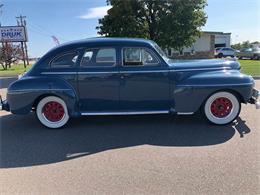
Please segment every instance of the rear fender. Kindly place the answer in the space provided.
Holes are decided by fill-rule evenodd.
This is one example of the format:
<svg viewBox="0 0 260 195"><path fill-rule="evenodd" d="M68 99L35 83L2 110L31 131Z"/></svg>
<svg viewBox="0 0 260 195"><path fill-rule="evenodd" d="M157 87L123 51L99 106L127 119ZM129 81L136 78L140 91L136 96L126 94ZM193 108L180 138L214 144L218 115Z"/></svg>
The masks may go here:
<svg viewBox="0 0 260 195"><path fill-rule="evenodd" d="M64 100L68 108L70 115L77 115L77 103L78 99L77 94L75 90L69 83L64 80L60 78L40 77L26 77L16 81L9 86L7 94L7 100L9 104L11 112L15 114L25 114L29 113L37 101L44 97L51 95L57 96Z"/></svg>

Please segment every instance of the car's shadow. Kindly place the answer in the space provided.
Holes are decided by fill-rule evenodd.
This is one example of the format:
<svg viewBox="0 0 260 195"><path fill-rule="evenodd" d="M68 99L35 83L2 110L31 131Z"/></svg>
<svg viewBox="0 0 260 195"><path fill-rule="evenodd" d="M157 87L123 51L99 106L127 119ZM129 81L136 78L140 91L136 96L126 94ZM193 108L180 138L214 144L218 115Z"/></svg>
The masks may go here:
<svg viewBox="0 0 260 195"><path fill-rule="evenodd" d="M224 143L233 137L236 130L242 135L251 131L240 118L235 125L223 126L217 126L209 124L198 114L191 116L152 115L142 116L116 116L94 117L84 117L77 119L72 119L65 128L58 130L51 130L41 126L33 114L25 116L19 116L10 114L1 117L1 139L0 168L24 167L28 166L41 165L58 162L93 154L104 151L114 149L144 145L144 144L160 146L181 147L186 147L207 146Z"/></svg>

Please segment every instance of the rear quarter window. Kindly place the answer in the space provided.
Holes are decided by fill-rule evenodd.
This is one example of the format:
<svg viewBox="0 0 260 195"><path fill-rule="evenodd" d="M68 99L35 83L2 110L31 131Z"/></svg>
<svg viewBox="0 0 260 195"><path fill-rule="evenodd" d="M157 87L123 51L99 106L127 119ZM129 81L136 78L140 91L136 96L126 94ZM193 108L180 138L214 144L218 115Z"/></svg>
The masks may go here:
<svg viewBox="0 0 260 195"><path fill-rule="evenodd" d="M78 52L74 51L70 52L66 52L61 54L59 54L55 57L54 58L51 62L50 65L52 68L60 68L71 67L75 65L77 61L78 57Z"/></svg>

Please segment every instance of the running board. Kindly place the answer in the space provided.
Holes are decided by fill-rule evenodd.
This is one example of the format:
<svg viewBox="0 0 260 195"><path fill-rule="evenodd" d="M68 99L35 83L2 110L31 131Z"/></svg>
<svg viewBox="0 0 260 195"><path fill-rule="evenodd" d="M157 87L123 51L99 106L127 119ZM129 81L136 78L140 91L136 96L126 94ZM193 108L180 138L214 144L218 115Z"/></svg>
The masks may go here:
<svg viewBox="0 0 260 195"><path fill-rule="evenodd" d="M137 111L128 111L124 112L84 112L80 114L83 116L90 116L105 115L139 115L154 114L167 114L171 112L167 111L139 111L141 112Z"/></svg>
<svg viewBox="0 0 260 195"><path fill-rule="evenodd" d="M108 115L140 115L157 114L166 114L173 113L175 112L171 112L167 110L162 110L164 111L134 111L118 112L84 112L80 114L83 116L96 116L101 115L99 116ZM177 112L178 115L191 115L195 113L192 112Z"/></svg>

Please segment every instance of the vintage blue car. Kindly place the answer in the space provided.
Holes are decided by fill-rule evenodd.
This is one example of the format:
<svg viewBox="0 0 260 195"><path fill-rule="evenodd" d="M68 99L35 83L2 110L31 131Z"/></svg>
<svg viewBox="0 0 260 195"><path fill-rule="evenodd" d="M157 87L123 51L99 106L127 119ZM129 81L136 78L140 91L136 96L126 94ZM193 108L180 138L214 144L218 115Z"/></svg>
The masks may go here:
<svg viewBox="0 0 260 195"><path fill-rule="evenodd" d="M15 114L27 114L33 110L42 124L50 128L60 128L68 122L69 118L88 115L114 115L174 113L184 115L190 115L201 109L209 121L215 124L222 125L230 123L238 117L241 107L241 103L248 103L255 104L259 109L259 93L254 87L253 77L240 73L240 64L233 60L189 60L183 61L168 59L164 53L157 44L149 40L124 38L92 38L61 45L51 50L45 55L24 75L8 87L7 100L1 102L1 109L9 111Z"/></svg>

